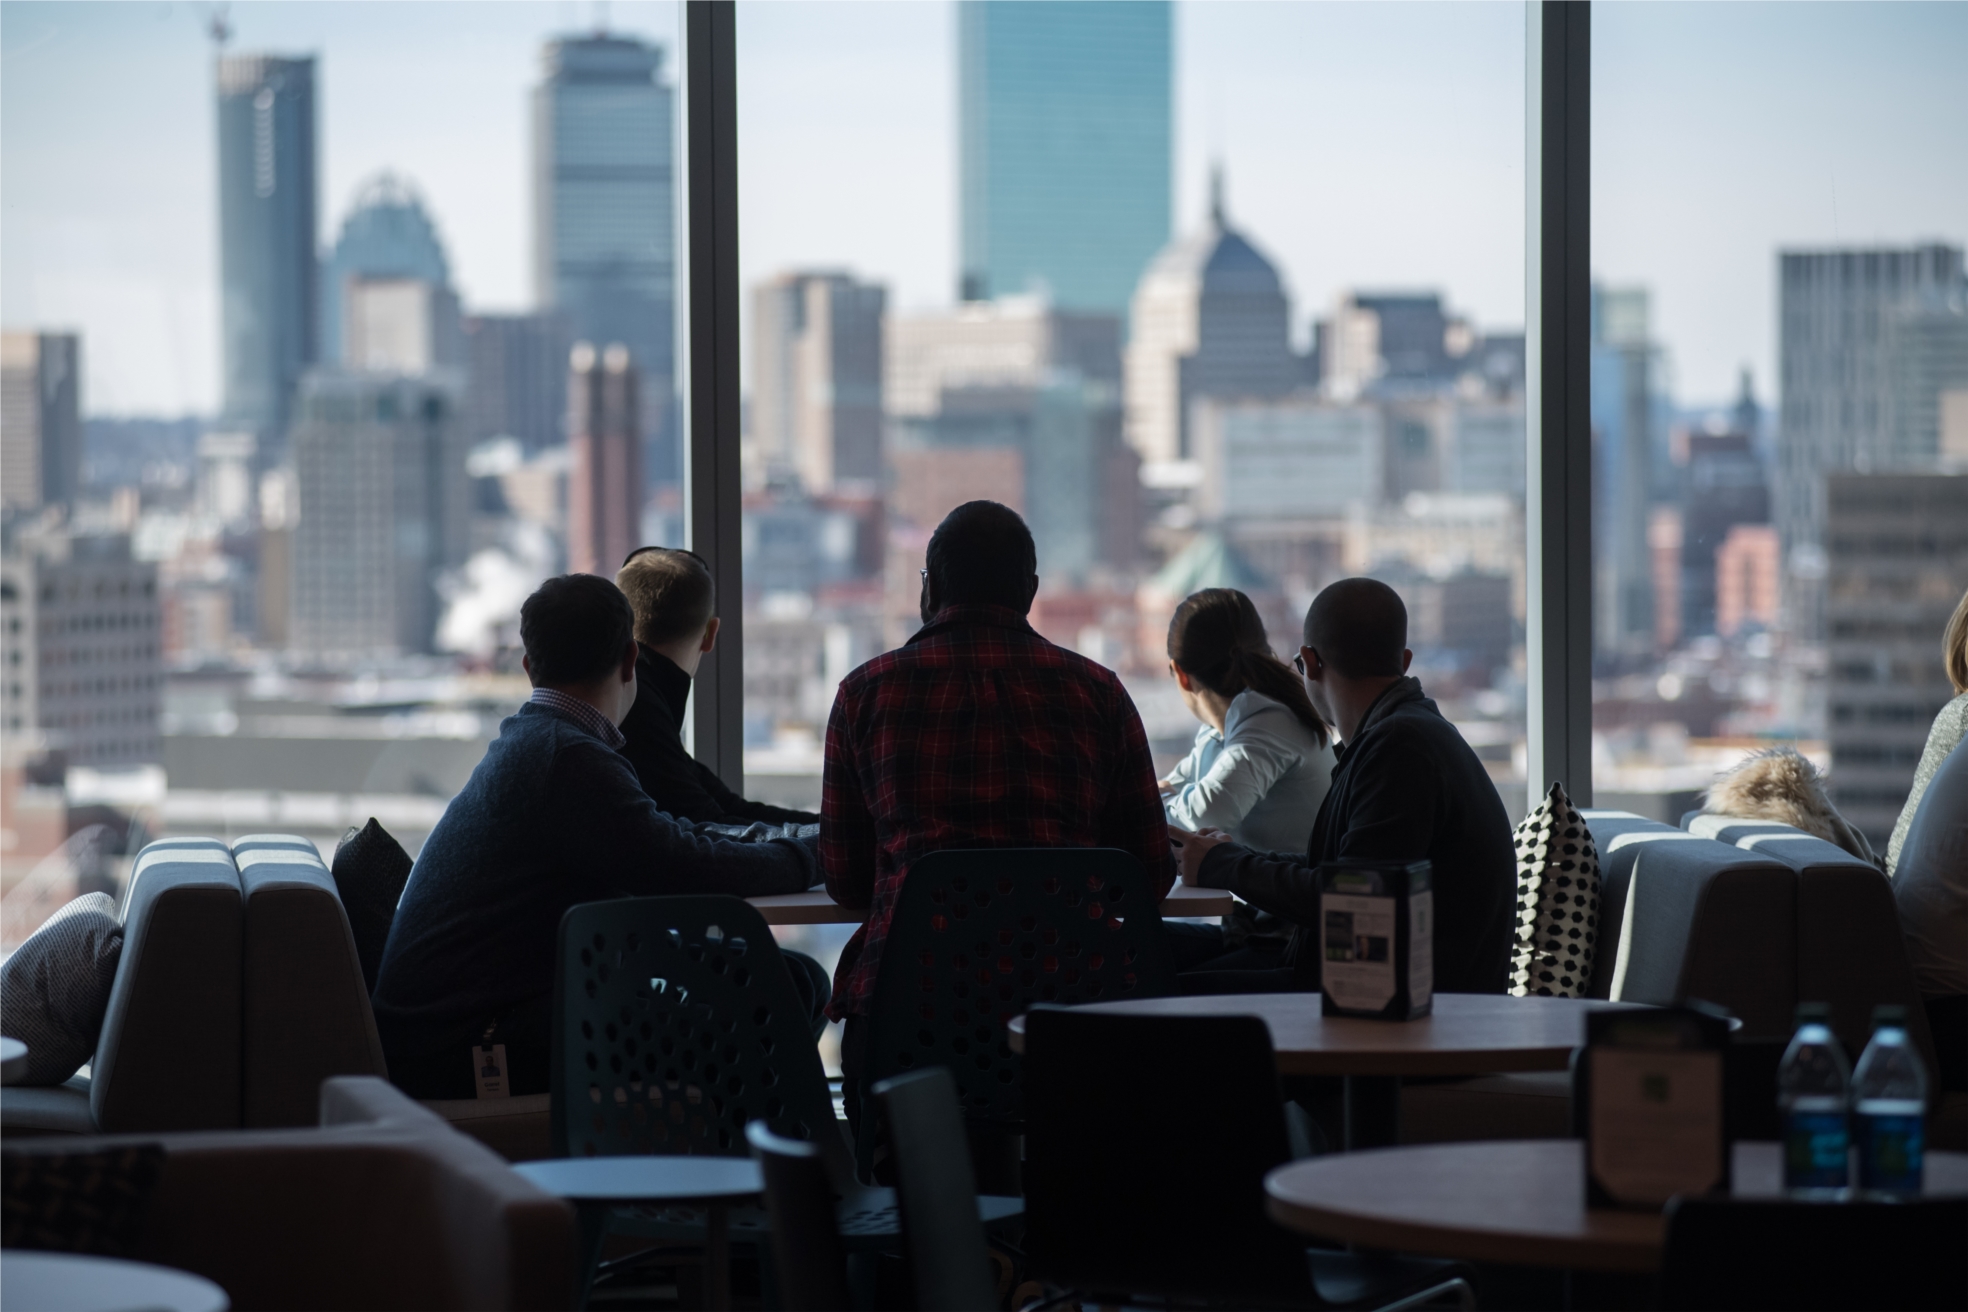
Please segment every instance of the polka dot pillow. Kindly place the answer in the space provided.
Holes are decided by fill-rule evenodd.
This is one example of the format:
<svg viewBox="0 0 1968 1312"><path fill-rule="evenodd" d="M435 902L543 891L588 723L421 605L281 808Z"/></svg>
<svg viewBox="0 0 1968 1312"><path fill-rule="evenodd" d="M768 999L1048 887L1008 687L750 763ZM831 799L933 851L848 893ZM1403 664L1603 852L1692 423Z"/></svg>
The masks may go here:
<svg viewBox="0 0 1968 1312"><path fill-rule="evenodd" d="M1549 794L1516 830L1517 900L1509 993L1516 996L1584 997L1590 979L1598 925L1600 882L1598 855L1589 829L1558 783L1553 782Z"/></svg>

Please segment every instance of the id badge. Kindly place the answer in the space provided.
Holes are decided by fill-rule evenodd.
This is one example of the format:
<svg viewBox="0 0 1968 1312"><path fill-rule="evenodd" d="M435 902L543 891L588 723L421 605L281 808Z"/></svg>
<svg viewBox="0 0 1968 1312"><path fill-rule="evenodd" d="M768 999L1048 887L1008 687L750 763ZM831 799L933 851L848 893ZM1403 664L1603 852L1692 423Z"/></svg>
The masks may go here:
<svg viewBox="0 0 1968 1312"><path fill-rule="evenodd" d="M505 1044L494 1044L488 1047L472 1046L472 1056L478 1099L502 1099L510 1096L506 1051Z"/></svg>

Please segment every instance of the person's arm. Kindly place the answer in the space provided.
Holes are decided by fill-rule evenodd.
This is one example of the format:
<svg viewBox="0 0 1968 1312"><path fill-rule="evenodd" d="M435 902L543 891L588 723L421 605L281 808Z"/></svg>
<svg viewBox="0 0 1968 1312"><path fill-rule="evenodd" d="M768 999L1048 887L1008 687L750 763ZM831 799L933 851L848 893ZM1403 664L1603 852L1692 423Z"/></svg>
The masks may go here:
<svg viewBox="0 0 1968 1312"><path fill-rule="evenodd" d="M1287 771L1301 759L1296 748L1246 721L1228 741L1208 771L1179 789L1165 804L1169 823L1192 830L1210 827L1233 831Z"/></svg>
<svg viewBox="0 0 1968 1312"><path fill-rule="evenodd" d="M1199 731L1197 743L1159 782L1164 795L1179 792L1195 779L1202 749L1202 737Z"/></svg>
<svg viewBox="0 0 1968 1312"><path fill-rule="evenodd" d="M1138 712L1118 679L1114 680L1116 701L1114 717L1118 731L1118 743L1109 795L1099 824L1100 844L1132 852L1141 861L1159 901L1167 896L1177 876L1163 804L1153 769L1152 756Z"/></svg>
<svg viewBox="0 0 1968 1312"><path fill-rule="evenodd" d="M829 896L844 907L867 908L872 902L876 861L876 824L865 798L857 770L846 702L847 689L840 690L830 716L823 754L823 780L819 862Z"/></svg>
<svg viewBox="0 0 1968 1312"><path fill-rule="evenodd" d="M730 789L709 767L698 761L691 761L698 784L717 810L716 818L726 823L757 822L772 824L812 825L819 823L819 814L747 799Z"/></svg>
<svg viewBox="0 0 1968 1312"><path fill-rule="evenodd" d="M567 845L571 862L617 896L722 893L745 897L803 891L813 880L816 858L810 844L795 837L789 827L752 826L746 830L682 821L662 811L641 787L625 758L596 742L563 748L549 785L550 806L543 813L559 820L560 840Z"/></svg>

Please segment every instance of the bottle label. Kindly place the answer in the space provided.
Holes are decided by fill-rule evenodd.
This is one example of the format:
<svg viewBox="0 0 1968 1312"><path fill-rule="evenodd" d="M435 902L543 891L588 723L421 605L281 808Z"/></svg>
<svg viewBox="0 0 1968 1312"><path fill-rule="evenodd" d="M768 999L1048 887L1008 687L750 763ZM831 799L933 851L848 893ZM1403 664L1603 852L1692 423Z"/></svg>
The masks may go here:
<svg viewBox="0 0 1968 1312"><path fill-rule="evenodd" d="M1924 1117L1918 1114L1870 1113L1861 1112L1857 1118L1860 1155L1861 1189L1895 1193L1919 1193L1922 1186L1924 1147Z"/></svg>
<svg viewBox="0 0 1968 1312"><path fill-rule="evenodd" d="M1787 1189L1837 1189L1848 1185L1848 1139L1846 1118L1842 1110L1792 1111L1785 1116L1785 1155L1784 1184Z"/></svg>

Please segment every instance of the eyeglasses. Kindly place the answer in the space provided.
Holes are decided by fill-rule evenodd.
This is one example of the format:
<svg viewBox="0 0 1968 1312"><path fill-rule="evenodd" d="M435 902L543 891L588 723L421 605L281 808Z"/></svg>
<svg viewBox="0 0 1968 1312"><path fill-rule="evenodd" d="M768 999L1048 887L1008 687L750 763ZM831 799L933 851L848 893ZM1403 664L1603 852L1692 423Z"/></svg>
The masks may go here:
<svg viewBox="0 0 1968 1312"><path fill-rule="evenodd" d="M624 558L623 567L642 555L654 552L660 552L685 555L697 561L709 572L708 561L695 551L685 548L675 548L653 545L645 545L632 551Z"/></svg>

